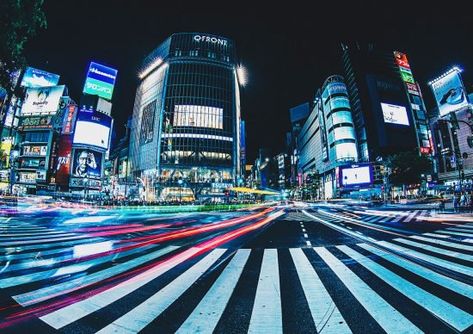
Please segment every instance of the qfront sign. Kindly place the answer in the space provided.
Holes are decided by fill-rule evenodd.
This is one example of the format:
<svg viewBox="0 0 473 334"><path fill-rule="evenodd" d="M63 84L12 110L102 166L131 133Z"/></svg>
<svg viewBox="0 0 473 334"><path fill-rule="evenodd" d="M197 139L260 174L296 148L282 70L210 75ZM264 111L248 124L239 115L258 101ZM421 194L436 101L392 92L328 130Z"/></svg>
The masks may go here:
<svg viewBox="0 0 473 334"><path fill-rule="evenodd" d="M117 70L91 61L87 75L86 80L83 91L84 93L93 95L97 95L106 99L111 100L116 79L117 74Z"/></svg>
<svg viewBox="0 0 473 334"><path fill-rule="evenodd" d="M194 34L193 39L195 42L203 42L215 44L225 46L227 46L227 40L225 39L220 38L212 36L200 35L195 35Z"/></svg>

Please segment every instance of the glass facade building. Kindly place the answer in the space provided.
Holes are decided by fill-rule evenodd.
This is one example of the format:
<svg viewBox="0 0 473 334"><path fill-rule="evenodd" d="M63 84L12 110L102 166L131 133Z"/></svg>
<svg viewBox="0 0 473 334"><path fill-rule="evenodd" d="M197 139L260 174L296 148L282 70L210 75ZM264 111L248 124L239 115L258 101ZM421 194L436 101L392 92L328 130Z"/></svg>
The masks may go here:
<svg viewBox="0 0 473 334"><path fill-rule="evenodd" d="M139 74L140 80L135 99L130 142L130 156L133 174L138 177L143 187L142 196L147 200L189 200L204 197L217 197L222 194L223 189L234 183L238 176L240 168L240 104L235 51L233 41L223 37L200 33L175 33L165 41L146 58Z"/></svg>
<svg viewBox="0 0 473 334"><path fill-rule="evenodd" d="M297 142L297 149L299 154L298 165L298 170L302 177L304 184L315 174L320 177L320 187L317 191L317 197L326 198L334 198L338 187L337 180L337 167L346 163L358 161L358 154L356 137L347 88L342 77L338 75L328 77L320 90L317 91L311 112L302 127Z"/></svg>

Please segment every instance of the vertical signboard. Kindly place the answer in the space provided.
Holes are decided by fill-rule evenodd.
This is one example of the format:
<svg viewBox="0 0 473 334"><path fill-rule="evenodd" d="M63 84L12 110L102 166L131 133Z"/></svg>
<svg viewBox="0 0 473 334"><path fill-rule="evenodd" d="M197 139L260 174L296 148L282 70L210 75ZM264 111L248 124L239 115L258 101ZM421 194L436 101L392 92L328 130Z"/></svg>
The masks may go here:
<svg viewBox="0 0 473 334"><path fill-rule="evenodd" d="M56 184L67 187L69 183L69 178L71 163L72 139L70 135L64 135L64 134L59 137L58 149L55 166L55 176Z"/></svg>

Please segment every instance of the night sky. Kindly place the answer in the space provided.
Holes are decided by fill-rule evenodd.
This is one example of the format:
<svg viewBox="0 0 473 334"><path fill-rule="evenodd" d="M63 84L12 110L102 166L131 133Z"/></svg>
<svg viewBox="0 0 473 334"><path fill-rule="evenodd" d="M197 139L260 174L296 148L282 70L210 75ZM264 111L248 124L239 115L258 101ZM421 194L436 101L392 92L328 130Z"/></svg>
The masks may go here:
<svg viewBox="0 0 473 334"><path fill-rule="evenodd" d="M216 4L205 4L201 1L84 1L58 1L48 0L44 7L49 26L28 43L26 53L29 65L61 75L60 83L68 86L71 97L78 101L81 93L88 64L92 60L118 69L118 77L114 92L112 114L115 119L117 138L123 135L125 120L131 115L138 80L136 71L144 57L174 32L207 32L234 39L240 63L248 70L249 83L242 91L242 118L247 122L247 153L249 163L255 158L258 148L265 147L276 153L283 148L285 132L289 130L288 108L311 100L315 92L330 74L342 74L340 42L347 41L369 42L407 53L414 76L420 83L428 108L434 106L432 95L426 83L454 64L464 69L463 78L469 92L473 91L473 74L472 13L459 2L450 2L436 8L433 1L328 1L328 5L319 0L304 6L291 1L282 6L273 1L270 6L258 8L253 3L222 1Z"/></svg>

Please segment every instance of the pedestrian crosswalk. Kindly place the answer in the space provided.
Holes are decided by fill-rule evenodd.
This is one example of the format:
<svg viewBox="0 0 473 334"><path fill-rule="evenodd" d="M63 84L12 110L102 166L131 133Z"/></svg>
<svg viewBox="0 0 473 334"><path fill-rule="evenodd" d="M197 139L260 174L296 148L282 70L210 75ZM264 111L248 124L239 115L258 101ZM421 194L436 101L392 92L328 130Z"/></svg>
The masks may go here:
<svg viewBox="0 0 473 334"><path fill-rule="evenodd" d="M22 277L43 272L40 267L31 268L36 272L21 275L22 271L14 271L16 283L3 286L26 311L33 310L44 323L57 330L74 331L90 331L87 319L94 319L94 329L99 333L159 332L162 327L171 332L187 333L236 332L263 333L297 332L297 324L310 322L318 333L377 332L383 330L389 333L454 332L473 328L472 246L462 242L421 235L371 243L365 242L356 244L325 247L278 249L232 249L215 248L202 253L202 249L192 247L182 250L177 246L169 246L159 249L151 249L145 254L132 254L116 265L92 271L82 271L83 275L43 276L41 280L33 282ZM303 291L304 300L291 300L283 290L294 286ZM230 320L237 302L242 316L239 325ZM294 271L294 280L282 282L289 269ZM241 281L251 272L255 274L256 280ZM242 283L248 290L244 297L240 294ZM99 316L103 310L114 310L105 317ZM4 317L6 322L18 315L13 313ZM309 318L297 318L298 314L309 314ZM298 312L288 312L293 307L298 307ZM2 280L10 279L0 274Z"/></svg>

